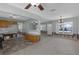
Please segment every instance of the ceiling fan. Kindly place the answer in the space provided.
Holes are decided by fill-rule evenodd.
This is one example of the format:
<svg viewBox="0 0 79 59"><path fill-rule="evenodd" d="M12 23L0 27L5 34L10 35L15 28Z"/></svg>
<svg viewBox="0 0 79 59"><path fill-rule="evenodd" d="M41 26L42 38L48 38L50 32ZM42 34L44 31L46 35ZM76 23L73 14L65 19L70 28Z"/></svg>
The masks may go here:
<svg viewBox="0 0 79 59"><path fill-rule="evenodd" d="M44 7L40 4L42 3L32 5L34 4L30 3L23 9L28 9L32 6L40 8L38 9L42 11L44 10Z"/></svg>

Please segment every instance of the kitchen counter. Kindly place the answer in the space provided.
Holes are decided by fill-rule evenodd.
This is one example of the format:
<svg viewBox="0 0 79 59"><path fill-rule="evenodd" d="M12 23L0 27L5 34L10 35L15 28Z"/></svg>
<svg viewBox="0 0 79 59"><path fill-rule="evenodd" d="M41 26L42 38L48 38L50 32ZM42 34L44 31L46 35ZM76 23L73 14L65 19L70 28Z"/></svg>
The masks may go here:
<svg viewBox="0 0 79 59"><path fill-rule="evenodd" d="M31 31L26 34L35 35L40 35L40 32L35 32Z"/></svg>

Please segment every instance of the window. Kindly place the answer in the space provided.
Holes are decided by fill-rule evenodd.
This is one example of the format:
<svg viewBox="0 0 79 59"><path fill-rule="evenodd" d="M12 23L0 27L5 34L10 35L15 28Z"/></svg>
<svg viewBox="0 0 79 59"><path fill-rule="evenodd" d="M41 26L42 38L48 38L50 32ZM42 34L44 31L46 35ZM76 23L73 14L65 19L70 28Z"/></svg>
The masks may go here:
<svg viewBox="0 0 79 59"><path fill-rule="evenodd" d="M73 28L72 29L73 25L72 22L65 22L63 28L64 26L63 30L66 31L72 32Z"/></svg>
<svg viewBox="0 0 79 59"><path fill-rule="evenodd" d="M72 32L73 30L73 22L65 22L63 23L57 23L56 28L56 32Z"/></svg>

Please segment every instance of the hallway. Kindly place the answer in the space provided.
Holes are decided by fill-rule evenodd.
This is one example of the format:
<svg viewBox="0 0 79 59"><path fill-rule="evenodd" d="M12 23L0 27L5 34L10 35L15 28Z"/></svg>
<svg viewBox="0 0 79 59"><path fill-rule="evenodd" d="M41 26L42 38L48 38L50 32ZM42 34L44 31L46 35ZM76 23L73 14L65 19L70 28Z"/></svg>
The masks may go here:
<svg viewBox="0 0 79 59"><path fill-rule="evenodd" d="M71 55L75 54L75 55L79 54L79 41L74 38L73 40L71 37L66 37L62 36L62 37L54 35L55 36L48 36L43 34L42 33L40 42L36 43L33 45L27 47L14 53L11 54L18 55L50 55L48 54L53 55L70 55L73 54Z"/></svg>

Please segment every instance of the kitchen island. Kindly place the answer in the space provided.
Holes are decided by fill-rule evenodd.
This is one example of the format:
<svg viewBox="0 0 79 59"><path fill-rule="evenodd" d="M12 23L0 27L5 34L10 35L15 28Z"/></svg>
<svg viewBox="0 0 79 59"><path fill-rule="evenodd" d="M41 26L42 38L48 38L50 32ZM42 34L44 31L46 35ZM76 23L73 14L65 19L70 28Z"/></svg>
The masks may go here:
<svg viewBox="0 0 79 59"><path fill-rule="evenodd" d="M29 32L24 35L24 39L30 41L34 43L39 41L40 39L40 33L38 32L31 31Z"/></svg>

